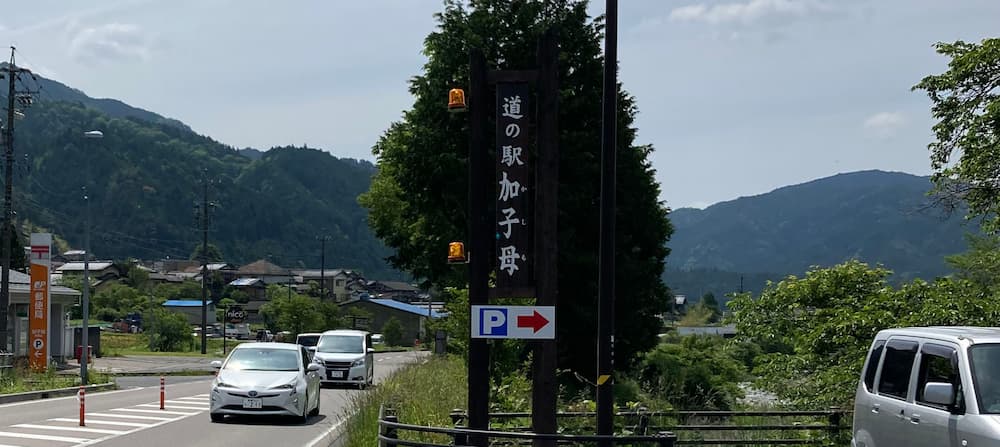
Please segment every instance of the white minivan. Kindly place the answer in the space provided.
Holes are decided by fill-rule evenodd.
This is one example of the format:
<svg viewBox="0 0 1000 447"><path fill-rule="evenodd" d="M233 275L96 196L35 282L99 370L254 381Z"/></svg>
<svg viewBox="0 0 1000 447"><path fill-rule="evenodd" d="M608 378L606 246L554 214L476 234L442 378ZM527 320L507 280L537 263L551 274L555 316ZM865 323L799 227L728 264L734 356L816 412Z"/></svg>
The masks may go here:
<svg viewBox="0 0 1000 447"><path fill-rule="evenodd" d="M323 384L352 384L364 388L373 384L374 374L374 349L369 332L354 330L330 330L322 333L316 345L316 349L313 355L312 362L320 366L320 376Z"/></svg>
<svg viewBox="0 0 1000 447"><path fill-rule="evenodd" d="M877 334L869 350L856 391L851 447L892 447L993 446L1000 445L1000 328L974 327L921 327L882 330Z"/></svg>

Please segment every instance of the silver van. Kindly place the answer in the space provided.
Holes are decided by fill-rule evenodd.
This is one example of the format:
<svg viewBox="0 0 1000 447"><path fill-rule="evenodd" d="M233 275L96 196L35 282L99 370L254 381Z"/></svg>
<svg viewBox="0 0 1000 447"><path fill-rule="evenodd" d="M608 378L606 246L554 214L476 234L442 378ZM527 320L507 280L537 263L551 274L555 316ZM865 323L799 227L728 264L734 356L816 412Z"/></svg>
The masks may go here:
<svg viewBox="0 0 1000 447"><path fill-rule="evenodd" d="M1000 328L972 327L920 327L882 330L877 334L869 350L856 392L851 447L892 447L993 446L1000 445Z"/></svg>

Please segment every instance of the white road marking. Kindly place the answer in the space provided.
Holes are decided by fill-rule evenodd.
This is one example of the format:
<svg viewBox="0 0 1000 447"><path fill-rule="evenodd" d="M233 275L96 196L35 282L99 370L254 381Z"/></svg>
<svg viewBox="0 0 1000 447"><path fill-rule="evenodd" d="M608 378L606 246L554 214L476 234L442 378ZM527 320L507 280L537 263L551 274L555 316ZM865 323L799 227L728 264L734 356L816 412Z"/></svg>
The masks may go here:
<svg viewBox="0 0 1000 447"><path fill-rule="evenodd" d="M8 437L26 439L67 442L74 443L86 442L89 439L85 438L68 437L34 434L30 434L11 432L0 432L0 437Z"/></svg>
<svg viewBox="0 0 1000 447"><path fill-rule="evenodd" d="M341 419L336 423L332 425L329 429L304 445L308 447L316 447L320 445L324 441L329 441L322 445L328 445L335 439L326 439L341 426L347 419Z"/></svg>
<svg viewBox="0 0 1000 447"><path fill-rule="evenodd" d="M176 418L164 417L141 416L137 415L117 414L107 413L90 413L89 416L109 417L118 418L125 418L145 420L164 421L168 421L173 420Z"/></svg>
<svg viewBox="0 0 1000 447"><path fill-rule="evenodd" d="M18 424L11 427L43 430L66 431L73 431L87 433L110 434L122 434L127 432L129 430L122 430L100 429L85 427L47 426L49 425L31 424Z"/></svg>
<svg viewBox="0 0 1000 447"><path fill-rule="evenodd" d="M203 411L208 409L208 406L202 407L194 407L174 405L166 405L164 409L171 410L169 409L184 410ZM159 403L155 404L143 404L137 405L138 407L151 408L159 408Z"/></svg>
<svg viewBox="0 0 1000 447"><path fill-rule="evenodd" d="M88 426L92 424L103 425L128 426L129 427L145 427L151 425L151 423L125 422L96 420L88 418L84 421ZM48 420L59 422L68 422L77 423L79 419L67 418L54 418Z"/></svg>
<svg viewBox="0 0 1000 447"><path fill-rule="evenodd" d="M0 444L0 447L20 447L22 446L18 446L6 444Z"/></svg>
<svg viewBox="0 0 1000 447"><path fill-rule="evenodd" d="M178 399L176 400L167 400L164 402L168 404L172 403L176 404L193 405L199 404L208 405L209 403L207 399L202 399L197 401L185 400Z"/></svg>
<svg viewBox="0 0 1000 447"><path fill-rule="evenodd" d="M165 410L151 410L128 408L116 408L109 411L116 411L133 412L142 413L163 414L186 415L192 415L198 413L185 412L181 412Z"/></svg>
<svg viewBox="0 0 1000 447"><path fill-rule="evenodd" d="M69 396L53 398L32 400L28 401L18 402L0 405L0 409L10 407L28 405L46 403L63 400L67 400L72 399L76 401L77 397L75 394ZM96 396L101 397L108 395L137 391L145 388L140 387L138 388L133 388L121 390L97 392L89 391L87 397L92 399Z"/></svg>

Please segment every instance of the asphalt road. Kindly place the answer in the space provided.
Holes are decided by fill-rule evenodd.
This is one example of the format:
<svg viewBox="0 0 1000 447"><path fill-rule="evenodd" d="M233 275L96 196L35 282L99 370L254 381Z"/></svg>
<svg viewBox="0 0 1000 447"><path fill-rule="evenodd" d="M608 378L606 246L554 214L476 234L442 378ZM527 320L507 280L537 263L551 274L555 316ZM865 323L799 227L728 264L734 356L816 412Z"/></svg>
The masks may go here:
<svg viewBox="0 0 1000 447"><path fill-rule="evenodd" d="M207 412L211 378L178 377L174 380L168 376L166 390L166 410L158 410L159 395L158 378L127 378L120 381L121 390L86 395L86 427L79 427L79 407L76 397L69 397L0 405L0 447L82 446L127 447L230 446L328 446L335 438L353 399L364 391L347 388L323 388L321 400L321 414L304 424L281 418L240 418L221 423L211 423ZM376 384L404 364L420 360L426 353L405 352L401 353L377 353L375 370Z"/></svg>

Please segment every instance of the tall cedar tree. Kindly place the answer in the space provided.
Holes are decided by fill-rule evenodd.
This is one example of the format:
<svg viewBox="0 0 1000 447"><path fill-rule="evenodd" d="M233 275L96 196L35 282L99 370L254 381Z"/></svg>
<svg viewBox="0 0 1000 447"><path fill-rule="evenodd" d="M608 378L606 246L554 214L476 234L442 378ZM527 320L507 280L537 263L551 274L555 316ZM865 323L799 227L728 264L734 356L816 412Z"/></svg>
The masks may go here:
<svg viewBox="0 0 1000 447"><path fill-rule="evenodd" d="M536 67L537 38L551 25L558 30L560 43L559 166L559 281L558 332L560 352L559 367L591 378L595 369L597 308L602 80L602 21L588 18L585 1L560 0L540 1L477 0L468 3L448 0L442 13L437 14L438 30L426 37L424 72L410 79L410 91L416 99L412 109L404 113L403 120L392 124L373 149L379 168L370 190L359 199L370 211L370 222L378 237L397 252L389 261L433 286L465 286L467 270L446 264L447 242L467 239L467 195L468 115L447 113L444 101L450 88L468 85L468 55L471 47L483 49L489 69L528 69ZM634 362L636 354L654 347L661 324L657 315L668 310L668 289L660 280L668 250L666 244L672 232L650 162L651 145L634 145L636 131L632 124L637 111L634 98L619 88L618 99L617 249L616 366L622 370ZM493 106L493 97L471 107Z"/></svg>

